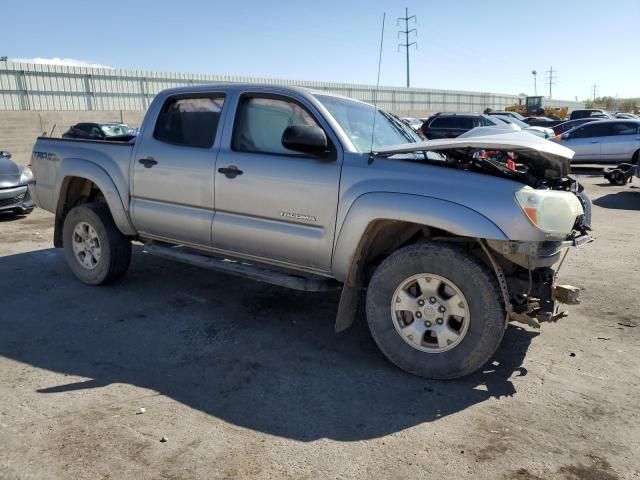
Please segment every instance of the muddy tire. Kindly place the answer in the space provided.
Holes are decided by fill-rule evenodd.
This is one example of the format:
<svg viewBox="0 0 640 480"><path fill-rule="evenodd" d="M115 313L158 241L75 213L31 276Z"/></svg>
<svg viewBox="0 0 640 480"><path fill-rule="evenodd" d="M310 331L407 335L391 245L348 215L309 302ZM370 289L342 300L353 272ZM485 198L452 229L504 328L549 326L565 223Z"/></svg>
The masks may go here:
<svg viewBox="0 0 640 480"><path fill-rule="evenodd" d="M131 258L131 243L117 228L106 204L94 203L89 203L72 208L66 216L63 227L63 236L64 254L68 265L77 278L87 285L102 285L115 281L125 274L130 264Z"/></svg>
<svg viewBox="0 0 640 480"><path fill-rule="evenodd" d="M366 305L367 319L372 336L380 349L392 363L411 374L432 379L452 379L468 375L483 366L497 350L505 331L505 311L495 275L481 262L463 249L443 242L434 242L408 246L398 250L385 259L376 269L367 290Z"/></svg>

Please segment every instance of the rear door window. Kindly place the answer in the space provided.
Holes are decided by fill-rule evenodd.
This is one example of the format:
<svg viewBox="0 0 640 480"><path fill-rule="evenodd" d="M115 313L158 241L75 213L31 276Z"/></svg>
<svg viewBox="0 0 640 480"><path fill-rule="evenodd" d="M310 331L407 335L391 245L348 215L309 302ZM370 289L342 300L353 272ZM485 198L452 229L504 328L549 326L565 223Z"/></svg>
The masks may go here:
<svg viewBox="0 0 640 480"><path fill-rule="evenodd" d="M210 148L214 142L222 109L224 104L224 95L211 95L191 97L179 97L169 98L165 103L158 117L153 134L154 138L162 142L180 146L199 148Z"/></svg>
<svg viewBox="0 0 640 480"><path fill-rule="evenodd" d="M638 124L631 122L625 122L621 123L617 123L611 124L611 130L610 134L615 136L626 135L633 135L637 134L638 130Z"/></svg>
<svg viewBox="0 0 640 480"><path fill-rule="evenodd" d="M469 129L473 128L473 123L472 118L468 117L454 116L447 117L439 117L434 120L431 125L432 128L453 129Z"/></svg>

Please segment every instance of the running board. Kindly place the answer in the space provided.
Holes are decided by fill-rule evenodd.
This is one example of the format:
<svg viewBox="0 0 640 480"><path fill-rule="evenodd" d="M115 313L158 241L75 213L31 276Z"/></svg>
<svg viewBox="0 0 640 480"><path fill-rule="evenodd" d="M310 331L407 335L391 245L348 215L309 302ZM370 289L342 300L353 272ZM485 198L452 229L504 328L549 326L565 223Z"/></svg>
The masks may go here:
<svg viewBox="0 0 640 480"><path fill-rule="evenodd" d="M145 243L142 250L149 254L160 257L237 276L251 279L296 290L311 292L317 292L335 290L340 288L341 284L335 280L318 277L313 278L305 277L284 272L271 270L240 261L218 258L194 252L183 247L164 246L150 243Z"/></svg>

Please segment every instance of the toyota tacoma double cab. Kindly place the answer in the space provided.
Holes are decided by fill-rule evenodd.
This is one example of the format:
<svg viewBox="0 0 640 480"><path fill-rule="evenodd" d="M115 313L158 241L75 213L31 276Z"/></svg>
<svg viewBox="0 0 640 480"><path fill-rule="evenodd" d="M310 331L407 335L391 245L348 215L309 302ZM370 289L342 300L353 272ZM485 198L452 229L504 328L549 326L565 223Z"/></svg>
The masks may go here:
<svg viewBox="0 0 640 480"><path fill-rule="evenodd" d="M31 159L35 182L29 187L37 206L55 213L54 246L62 248L70 270L84 283L97 286L122 278L131 263L132 242L140 242L150 254L304 291L342 289L335 326L337 332L350 326L364 301L369 331L388 360L407 372L432 379L451 379L471 373L482 366L496 351L510 320L532 324L560 317L556 302L577 303L577 289L557 285L554 267L569 249L589 240L590 202L570 174L572 150L526 133L479 127L455 139L424 141L394 116L368 104L324 92L292 87L238 84L218 84L165 90L153 99L137 137L129 142L38 138Z"/></svg>

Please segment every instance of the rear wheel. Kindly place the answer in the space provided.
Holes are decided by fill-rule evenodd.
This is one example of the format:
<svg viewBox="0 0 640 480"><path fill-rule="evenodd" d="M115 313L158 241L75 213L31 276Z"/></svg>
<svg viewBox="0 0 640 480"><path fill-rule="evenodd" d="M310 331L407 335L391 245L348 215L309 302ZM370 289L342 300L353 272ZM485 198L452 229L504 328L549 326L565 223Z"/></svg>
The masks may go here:
<svg viewBox="0 0 640 480"><path fill-rule="evenodd" d="M90 203L74 207L66 216L63 228L63 241L65 258L69 267L78 278L84 283L92 285L106 284L116 280L124 275L129 267L131 256L131 243L117 228L112 218L107 205L98 203Z"/></svg>
<svg viewBox="0 0 640 480"><path fill-rule="evenodd" d="M445 243L434 242L409 246L395 252L384 260L376 270L367 291L367 318L372 335L381 350L391 362L409 373L432 379L451 379L469 374L481 367L496 352L505 330L505 311L495 277L489 269L465 250Z"/></svg>

